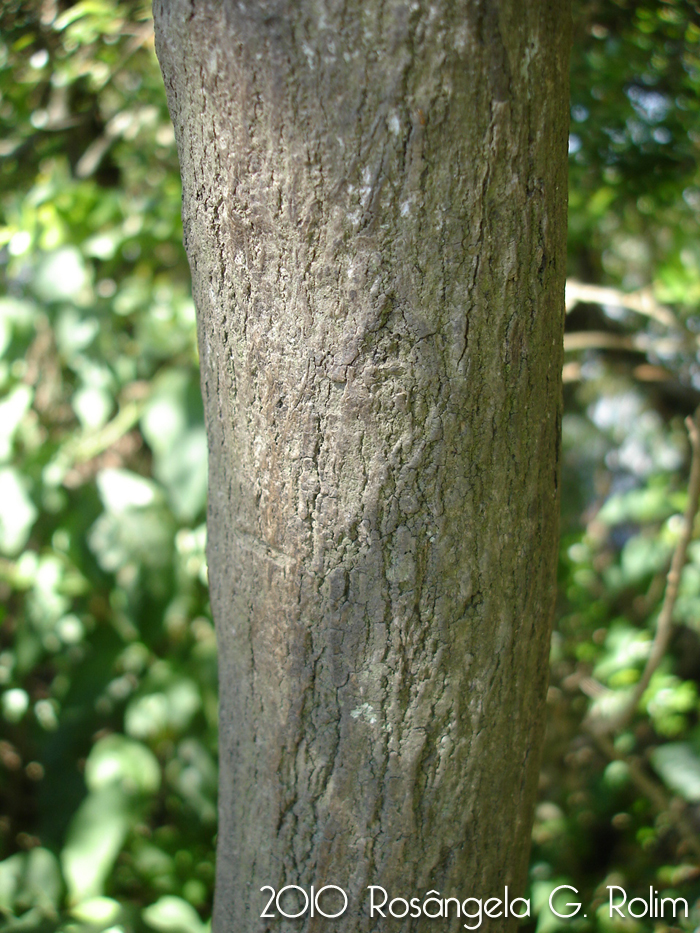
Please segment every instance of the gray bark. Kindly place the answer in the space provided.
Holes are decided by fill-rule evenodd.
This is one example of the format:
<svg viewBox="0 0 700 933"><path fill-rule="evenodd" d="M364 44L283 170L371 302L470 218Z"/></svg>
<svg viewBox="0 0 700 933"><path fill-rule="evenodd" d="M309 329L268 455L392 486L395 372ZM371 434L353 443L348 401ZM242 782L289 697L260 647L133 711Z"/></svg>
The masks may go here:
<svg viewBox="0 0 700 933"><path fill-rule="evenodd" d="M542 734L557 541L561 353L564 286L569 9L563 0L155 0L157 44L178 142L184 189L184 228L198 314L202 377L210 452L209 573L220 660L220 818L215 926L218 931L462 929L463 921L369 920L365 885L382 884L392 896L501 896L524 885ZM339 920L262 920L263 886L338 884L349 892L350 908ZM510 920L485 921L482 930L510 928Z"/></svg>

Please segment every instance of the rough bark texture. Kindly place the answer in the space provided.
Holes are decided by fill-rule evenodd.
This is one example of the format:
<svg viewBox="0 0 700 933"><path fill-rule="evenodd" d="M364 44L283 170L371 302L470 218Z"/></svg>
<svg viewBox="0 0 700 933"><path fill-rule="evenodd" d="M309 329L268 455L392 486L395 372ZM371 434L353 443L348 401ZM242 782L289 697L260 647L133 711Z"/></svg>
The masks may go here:
<svg viewBox="0 0 700 933"><path fill-rule="evenodd" d="M178 141L184 186L184 226L198 312L203 389L210 445L209 568L220 655L221 767L216 923L217 931L461 929L464 921L368 919L365 885L381 884L393 895L501 896L524 882L541 741L557 542L561 348L564 286L569 10L563 0L155 0L157 42ZM351 906L341 919L262 920L263 886L338 884L348 891ZM511 921L486 921L481 929L507 929Z"/></svg>

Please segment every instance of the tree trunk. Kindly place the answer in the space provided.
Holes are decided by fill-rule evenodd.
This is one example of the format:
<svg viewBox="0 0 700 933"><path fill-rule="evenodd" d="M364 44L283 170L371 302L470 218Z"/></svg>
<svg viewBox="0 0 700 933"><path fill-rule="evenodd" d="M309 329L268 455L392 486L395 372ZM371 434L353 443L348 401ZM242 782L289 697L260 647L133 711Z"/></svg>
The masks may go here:
<svg viewBox="0 0 700 933"><path fill-rule="evenodd" d="M391 896L497 897L524 884L542 735L557 544L561 356L564 288L569 10L563 0L155 0L157 41L182 163L185 240L193 276L210 455L209 573L220 660L220 817L215 927L218 931L434 929L436 920L370 918L367 884L382 885ZM349 907L341 918L259 919L268 897L262 886L332 884L348 891ZM511 920L484 921L482 929L509 929ZM464 919L441 924L441 929L463 929ZM332 913L334 893L320 907Z"/></svg>

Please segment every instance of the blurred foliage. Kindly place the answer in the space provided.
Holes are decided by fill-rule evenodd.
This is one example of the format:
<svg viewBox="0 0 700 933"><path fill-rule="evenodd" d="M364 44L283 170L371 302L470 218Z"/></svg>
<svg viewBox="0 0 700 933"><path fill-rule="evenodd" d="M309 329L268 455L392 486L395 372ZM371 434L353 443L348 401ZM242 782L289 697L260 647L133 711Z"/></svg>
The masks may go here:
<svg viewBox="0 0 700 933"><path fill-rule="evenodd" d="M206 593L205 541L206 453L188 269L181 245L180 188L173 134L154 51L150 10L143 2L9 2L0 9L0 353L0 715L0 910L2 929L87 931L153 929L169 933L199 933L211 911L216 794L216 652Z"/></svg>
<svg viewBox="0 0 700 933"><path fill-rule="evenodd" d="M198 384L194 313L181 240L179 183L174 142L153 47L150 10L138 0L7 0L0 7L0 831L0 931L203 933L211 910L216 781L216 653L206 594L205 538L206 449ZM566 354L563 529L558 620L552 646L549 729L534 831L531 887L537 933L598 930L609 933L696 927L700 921L700 540L692 543L676 606L673 640L628 726L601 742L584 727L588 712L629 695L646 664L686 501L689 452L683 420L700 402L700 16L690 0L575 0L575 44L572 68L570 274L580 281L643 294L666 315L640 314L614 303L578 303L568 316L568 331L589 336L587 347ZM607 883L644 897L649 888L687 898L692 910L688 920L610 922L605 908ZM548 908L549 891L562 882L577 886L588 916L561 922Z"/></svg>
<svg viewBox="0 0 700 933"><path fill-rule="evenodd" d="M610 933L697 928L700 920L700 541L692 541L682 577L670 645L627 725L601 738L586 728L592 713L604 716L627 702L649 659L671 557L684 524L690 454L684 420L700 403L700 118L700 12L688 0L574 0L575 36L572 70L569 273L575 280L607 287L599 303L576 303L567 318L567 334L588 338L586 348L566 353L562 533L559 606L553 639L548 731L533 838L531 881L537 933L599 930ZM684 896L690 907L689 918L609 920L607 884L648 899L650 885L662 896ZM554 885L574 884L585 909L573 920L559 920L546 902ZM612 299L635 292L641 314Z"/></svg>

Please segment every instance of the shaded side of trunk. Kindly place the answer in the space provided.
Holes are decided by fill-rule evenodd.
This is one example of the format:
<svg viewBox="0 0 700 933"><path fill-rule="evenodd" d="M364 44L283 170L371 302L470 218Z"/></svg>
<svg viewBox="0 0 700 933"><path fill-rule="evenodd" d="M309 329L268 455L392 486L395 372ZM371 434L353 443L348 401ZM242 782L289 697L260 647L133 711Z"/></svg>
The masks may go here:
<svg viewBox="0 0 700 933"><path fill-rule="evenodd" d="M565 0L244 0L155 0L158 47L179 147L183 179L185 235L198 311L202 378L210 448L209 573L220 655L221 767L216 929L226 931L326 929L325 919L261 921L264 885L337 883L349 892L350 909L331 925L336 932L379 929L388 922L368 918L365 885L382 884L391 895L497 896L524 883L542 734L557 541L561 350L563 322L569 10ZM389 921L395 930L433 929L435 920ZM483 930L509 926L501 920L484 922Z"/></svg>

